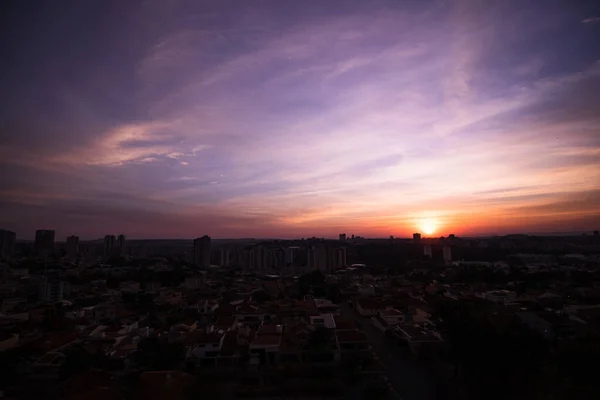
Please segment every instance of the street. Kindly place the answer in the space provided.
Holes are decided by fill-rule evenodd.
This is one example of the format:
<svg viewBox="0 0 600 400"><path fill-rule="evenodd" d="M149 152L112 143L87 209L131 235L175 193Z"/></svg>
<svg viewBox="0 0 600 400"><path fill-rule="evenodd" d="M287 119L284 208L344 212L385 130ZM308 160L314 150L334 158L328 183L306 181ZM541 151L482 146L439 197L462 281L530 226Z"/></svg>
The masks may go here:
<svg viewBox="0 0 600 400"><path fill-rule="evenodd" d="M443 397L436 393L436 387L438 384L428 371L414 359L408 349L399 347L395 342L387 338L385 334L374 327L371 321L370 317L362 317L355 312L348 304L342 303L340 306L340 314L345 317L348 317L359 323L360 327L367 335L371 343L372 348L375 354L387 370L386 374L392 387L399 398L410 400L421 400L438 399Z"/></svg>

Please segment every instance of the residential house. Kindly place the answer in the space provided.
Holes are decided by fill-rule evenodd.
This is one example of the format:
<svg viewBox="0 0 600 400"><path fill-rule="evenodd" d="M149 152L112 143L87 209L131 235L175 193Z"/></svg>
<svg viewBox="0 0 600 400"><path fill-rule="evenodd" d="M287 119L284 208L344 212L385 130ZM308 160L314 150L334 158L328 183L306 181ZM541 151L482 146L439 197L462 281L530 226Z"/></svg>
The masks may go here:
<svg viewBox="0 0 600 400"><path fill-rule="evenodd" d="M405 322L405 315L398 310L391 308L386 308L388 309L379 310L377 315L371 318L374 326L379 330L383 332L392 329L396 326Z"/></svg>

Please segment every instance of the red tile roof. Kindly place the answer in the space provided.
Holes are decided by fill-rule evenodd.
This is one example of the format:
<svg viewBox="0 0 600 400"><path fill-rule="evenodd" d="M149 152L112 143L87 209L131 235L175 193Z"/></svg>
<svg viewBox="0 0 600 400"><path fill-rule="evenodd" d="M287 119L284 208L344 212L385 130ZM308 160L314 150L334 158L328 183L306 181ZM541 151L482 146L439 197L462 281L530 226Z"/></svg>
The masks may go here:
<svg viewBox="0 0 600 400"><path fill-rule="evenodd" d="M336 335L337 337L338 343L350 343L369 342L368 338L365 332L357 330L346 330L342 331L336 331Z"/></svg>
<svg viewBox="0 0 600 400"><path fill-rule="evenodd" d="M220 355L225 356L231 356L235 354L239 351L238 341L237 336L238 332L237 330L233 330L226 333L223 339L222 346L220 350Z"/></svg>
<svg viewBox="0 0 600 400"><path fill-rule="evenodd" d="M259 328L257 332L257 335L274 335L281 334L283 330L283 326L278 324L268 323L263 323Z"/></svg>
<svg viewBox="0 0 600 400"><path fill-rule="evenodd" d="M357 328L356 324L355 323L352 319L344 317L336 316L334 316L334 320L336 325L336 330L352 330Z"/></svg>
<svg viewBox="0 0 600 400"><path fill-rule="evenodd" d="M399 311L395 309L387 309L385 310L381 310L379 311L382 316L399 316L403 314Z"/></svg>
<svg viewBox="0 0 600 400"><path fill-rule="evenodd" d="M223 335L214 332L212 333L207 333L200 331L194 331L186 334L183 339L183 343L187 345L200 344L212 344L219 343Z"/></svg>
<svg viewBox="0 0 600 400"><path fill-rule="evenodd" d="M266 334L264 335L257 336L251 341L251 346L273 346L280 345L282 336L280 335L274 335Z"/></svg>

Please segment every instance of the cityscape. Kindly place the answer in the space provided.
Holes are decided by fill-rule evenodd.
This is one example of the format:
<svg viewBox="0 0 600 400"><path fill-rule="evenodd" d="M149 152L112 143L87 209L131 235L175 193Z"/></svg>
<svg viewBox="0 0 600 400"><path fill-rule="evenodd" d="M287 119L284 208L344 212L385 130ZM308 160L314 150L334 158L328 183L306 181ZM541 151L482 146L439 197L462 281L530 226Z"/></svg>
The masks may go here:
<svg viewBox="0 0 600 400"><path fill-rule="evenodd" d="M9 367L3 377L1 391L6 398L32 398L41 396L71 399L90 398L188 398L209 394L216 398L332 398L405 399L519 398L523 396L573 396L592 399L598 394L595 376L581 369L595 361L600 349L600 238L598 230L569 236L542 236L516 235L470 238L455 236L435 237L414 233L411 238L370 239L341 232L337 238L303 238L295 240L215 239L205 235L192 240L137 240L110 234L99 240L80 241L76 235L57 241L54 230L37 230L33 241L16 240L16 233L0 229L1 269L0 360Z"/></svg>
<svg viewBox="0 0 600 400"><path fill-rule="evenodd" d="M600 400L600 200L600 1L498 0L88 0L35 1L0 1L0 400L190 400L194 399L320 400Z"/></svg>

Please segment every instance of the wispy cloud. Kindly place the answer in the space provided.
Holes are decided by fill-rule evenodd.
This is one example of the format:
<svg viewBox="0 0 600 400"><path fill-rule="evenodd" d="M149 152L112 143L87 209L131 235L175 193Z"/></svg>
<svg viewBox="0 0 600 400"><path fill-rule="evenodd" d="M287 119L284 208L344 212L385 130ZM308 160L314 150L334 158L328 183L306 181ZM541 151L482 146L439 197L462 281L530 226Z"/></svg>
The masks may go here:
<svg viewBox="0 0 600 400"><path fill-rule="evenodd" d="M594 17L589 17L582 20L581 22L584 24L588 25L592 25L600 23L600 17L596 16L592 16Z"/></svg>
<svg viewBox="0 0 600 400"><path fill-rule="evenodd" d="M598 189L599 153L600 77L591 30L576 24L570 36L560 32L563 21L579 21L562 8L519 7L514 0L491 4L468 1L413 4L384 1L359 5L340 2L333 8L297 9L274 1L273 6L226 9L204 5L146 4L130 43L121 44L124 58L110 66L71 63L104 82L117 75L129 85L107 84L107 95L83 75L65 101L72 114L45 113L60 146L26 144L18 134L44 138L44 121L6 128L15 137L0 149L10 163L53 172L67 170L73 176L70 195L89 212L95 180L114 190L130 193L133 197L102 211L118 216L130 204L150 201L155 212L163 210L162 221L179 219L166 210L167 204L187 216L213 212L231 217L213 229L223 235L245 232L235 220L250 221L266 216L260 232L310 233L311 229L332 234L341 226L360 226L369 232L397 234L410 233L420 218L435 216L449 229L464 226L466 230L481 231L492 214L497 228L540 205L558 203L568 193L587 193ZM28 189L0 181L0 189L10 189L16 204L20 192L24 202L37 187ZM564 210L549 207L543 213L565 218ZM580 43L581 53L572 53L573 42ZM30 108L14 115L37 115ZM89 54L105 55L99 45ZM587 25L595 24L596 16L581 21ZM41 191L51 199L51 189ZM465 208L474 213L469 221Z"/></svg>

